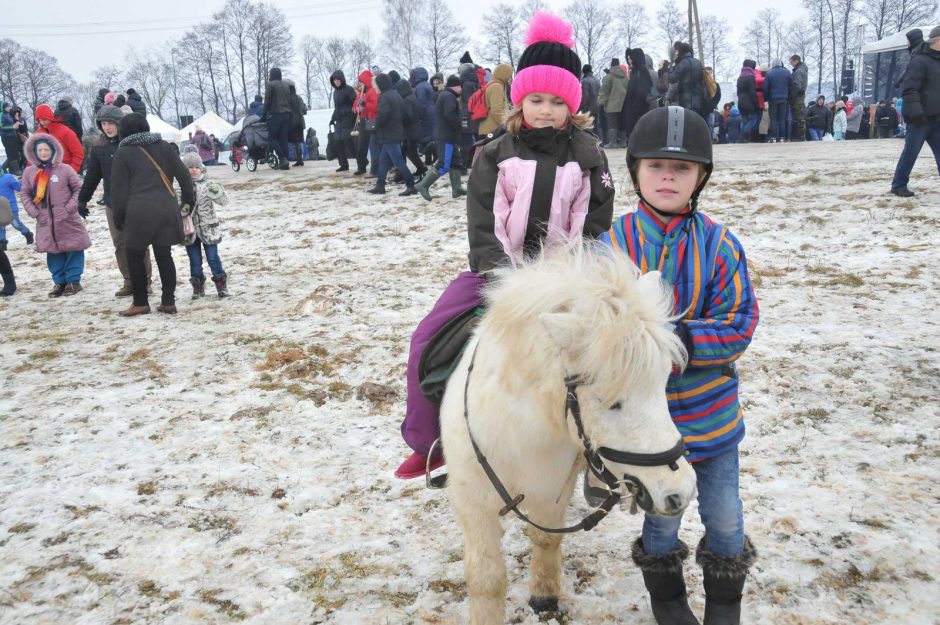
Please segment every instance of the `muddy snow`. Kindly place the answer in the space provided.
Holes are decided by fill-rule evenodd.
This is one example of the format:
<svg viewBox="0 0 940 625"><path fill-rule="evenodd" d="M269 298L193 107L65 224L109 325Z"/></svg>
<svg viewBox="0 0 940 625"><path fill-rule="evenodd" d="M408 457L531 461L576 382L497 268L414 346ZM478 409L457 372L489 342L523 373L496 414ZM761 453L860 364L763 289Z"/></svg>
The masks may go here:
<svg viewBox="0 0 940 625"><path fill-rule="evenodd" d="M467 612L460 533L443 492L391 476L407 452L397 430L403 411L405 361L410 332L451 278L466 266L465 208L441 181L432 204L417 198L367 195L369 182L333 172L336 163L320 162L287 172L210 169L234 200L222 215L226 237L219 247L233 296L190 301L186 250L176 247L179 314L120 318L115 313L129 302L112 296L120 283L103 209L94 205L88 223L92 238L80 295L50 301L45 257L27 248L18 232L7 229L19 292L0 301L3 336L0 346L0 622L7 624L251 623L255 624L465 623ZM839 143L718 146L717 169L701 208L733 229L745 246L763 315L752 345L739 364L748 433L741 447L746 529L761 553L745 588L745 623L788 625L936 624L940 608L938 584L940 492L938 292L940 187L931 155L925 150L910 182L918 197L903 200L887 194L900 140ZM565 624L653 623L640 574L628 557L642 518L618 509L594 531L565 539L562 604ZM528 544L519 521L511 520L504 541L510 581L506 622L539 623L526 604ZM618 190L617 215L631 209L632 197L622 149L609 154ZM703 611L700 569L690 561L685 569L694 611ZM680 537L694 546L703 530L693 505ZM567 516L574 521L589 509L577 493Z"/></svg>

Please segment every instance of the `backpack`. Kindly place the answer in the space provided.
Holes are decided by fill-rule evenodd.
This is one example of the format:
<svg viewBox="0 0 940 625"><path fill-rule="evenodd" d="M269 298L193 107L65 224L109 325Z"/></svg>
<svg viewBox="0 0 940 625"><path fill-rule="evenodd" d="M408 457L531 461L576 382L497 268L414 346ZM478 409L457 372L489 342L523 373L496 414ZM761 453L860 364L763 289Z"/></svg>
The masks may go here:
<svg viewBox="0 0 940 625"><path fill-rule="evenodd" d="M0 196L0 227L5 227L11 224L13 220L12 208L8 199L4 197Z"/></svg>
<svg viewBox="0 0 940 625"><path fill-rule="evenodd" d="M467 102L467 109L471 120L476 121L480 121L486 119L489 113L485 95L487 88L493 83L487 83L484 87L480 88L471 95Z"/></svg>
<svg viewBox="0 0 940 625"><path fill-rule="evenodd" d="M718 85L714 78L711 76L703 69L702 73L703 79L703 93L705 93L706 97L709 101L716 95L718 89Z"/></svg>

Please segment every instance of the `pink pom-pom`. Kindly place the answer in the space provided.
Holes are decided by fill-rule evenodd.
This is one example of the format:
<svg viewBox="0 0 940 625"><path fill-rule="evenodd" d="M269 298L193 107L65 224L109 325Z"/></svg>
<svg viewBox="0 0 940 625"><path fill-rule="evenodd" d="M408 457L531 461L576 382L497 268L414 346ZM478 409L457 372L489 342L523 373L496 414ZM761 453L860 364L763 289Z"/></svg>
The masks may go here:
<svg viewBox="0 0 940 625"><path fill-rule="evenodd" d="M574 48L575 44L572 28L570 24L554 14L540 10L535 12L524 39L524 45L528 46L537 42L554 42L561 43L570 48Z"/></svg>

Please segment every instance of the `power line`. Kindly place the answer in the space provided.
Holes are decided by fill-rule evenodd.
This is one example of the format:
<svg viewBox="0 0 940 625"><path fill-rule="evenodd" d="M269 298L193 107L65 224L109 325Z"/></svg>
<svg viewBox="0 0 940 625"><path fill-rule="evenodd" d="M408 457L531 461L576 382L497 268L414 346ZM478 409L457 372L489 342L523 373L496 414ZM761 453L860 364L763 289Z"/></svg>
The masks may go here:
<svg viewBox="0 0 940 625"><path fill-rule="evenodd" d="M29 33L12 33L0 35L4 37L18 38L33 37L57 37L62 38L145 32L158 32L190 29L197 24L191 24L182 25L112 30L99 30L83 32ZM284 14L289 19L295 19L348 13L361 11L380 7L374 0L354 0L350 2L340 2L336 4L346 7L328 11L303 12L295 14ZM122 23L139 24L140 20L126 22L110 22L107 26L114 26ZM44 28L53 27L57 28L78 26L78 23L65 26L35 25ZM201 19L209 19L214 16L206 16L202 18L187 18L196 20ZM157 23L172 20L156 20ZM4 27L11 26L4 23ZM310 11L309 7L305 8Z"/></svg>

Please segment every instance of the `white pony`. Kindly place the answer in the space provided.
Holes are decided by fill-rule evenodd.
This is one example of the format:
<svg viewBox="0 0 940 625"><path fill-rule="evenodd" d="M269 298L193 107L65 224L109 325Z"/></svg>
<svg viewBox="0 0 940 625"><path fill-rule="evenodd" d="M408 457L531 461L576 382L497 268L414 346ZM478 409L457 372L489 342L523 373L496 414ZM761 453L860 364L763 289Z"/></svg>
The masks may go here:
<svg viewBox="0 0 940 625"><path fill-rule="evenodd" d="M585 243L572 248L549 251L517 268L502 272L487 290L487 310L447 386L440 413L442 437L449 471L449 494L465 539L464 559L472 625L503 624L507 578L500 542L503 531L499 516L500 508L513 508L500 497L477 458L470 436L500 481L528 518L544 527L560 528L576 481L573 469L583 468L584 445L571 412L580 412L584 436L595 449L606 448L621 456L662 456L664 451L676 448L681 438L670 417L664 388L673 365L684 366L687 354L673 331L673 298L656 271L642 275L625 254L593 252ZM645 502L644 509L663 515L680 514L695 495L695 473L681 454L681 443L675 456L654 466L639 466L602 459L603 467L630 482ZM535 611L557 609L561 570L560 535L527 527L532 544L530 602ZM582 381L571 390L577 406L572 410L565 381L570 375Z"/></svg>

